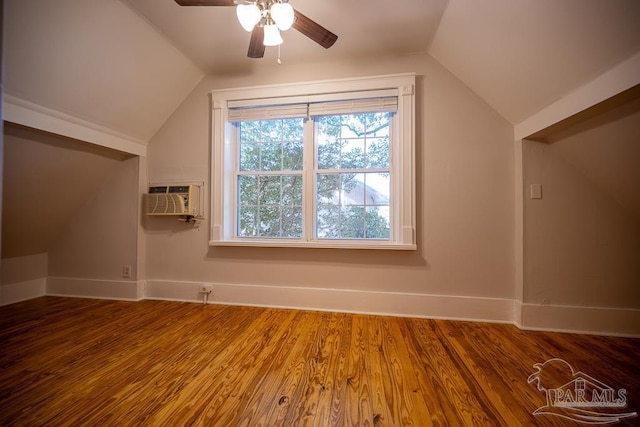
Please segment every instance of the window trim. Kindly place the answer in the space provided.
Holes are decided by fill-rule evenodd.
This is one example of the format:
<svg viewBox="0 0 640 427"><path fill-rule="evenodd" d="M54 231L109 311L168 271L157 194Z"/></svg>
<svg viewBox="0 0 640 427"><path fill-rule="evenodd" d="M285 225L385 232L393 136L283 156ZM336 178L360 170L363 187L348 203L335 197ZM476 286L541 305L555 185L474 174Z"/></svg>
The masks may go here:
<svg viewBox="0 0 640 427"><path fill-rule="evenodd" d="M215 90L211 91L211 221L209 246L241 246L315 248L376 249L416 250L415 155L415 73L321 81ZM392 169L396 171L392 184L391 196L398 201L391 206L394 211L392 240L344 239L320 239L300 240L269 238L236 238L234 231L235 206L232 190L236 185L230 185L237 156L232 137L233 127L227 120L229 103L249 103L266 99L276 104L302 100L306 97L326 97L366 91L377 91L395 89L398 94L397 126L394 132L397 139L392 144ZM304 190L307 195L308 187L314 183L307 183ZM305 164L315 160L306 158Z"/></svg>

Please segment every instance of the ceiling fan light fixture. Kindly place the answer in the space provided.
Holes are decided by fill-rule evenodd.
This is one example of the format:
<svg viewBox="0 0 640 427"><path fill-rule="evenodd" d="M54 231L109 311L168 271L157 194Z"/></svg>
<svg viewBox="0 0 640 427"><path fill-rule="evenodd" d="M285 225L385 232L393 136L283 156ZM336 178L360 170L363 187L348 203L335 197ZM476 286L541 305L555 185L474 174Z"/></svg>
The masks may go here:
<svg viewBox="0 0 640 427"><path fill-rule="evenodd" d="M262 17L262 14L259 7L255 4L238 4L236 10L237 17L241 25L247 32L251 32L255 26L255 25L259 23Z"/></svg>
<svg viewBox="0 0 640 427"><path fill-rule="evenodd" d="M247 55L250 58L264 58L265 46L280 46L283 42L280 32L292 28L326 49L330 48L337 41L338 36L292 7L287 0L174 0L179 6L218 6L223 7L236 6L236 12L239 22L246 31L251 33Z"/></svg>
<svg viewBox="0 0 640 427"><path fill-rule="evenodd" d="M278 29L277 25L272 24L270 25L264 25L264 35L263 44L266 46L277 46L283 43L283 40Z"/></svg>
<svg viewBox="0 0 640 427"><path fill-rule="evenodd" d="M280 3L278 2L273 4L270 8L270 14L280 31L285 31L291 28L293 24L294 20L294 11L292 6L288 3Z"/></svg>

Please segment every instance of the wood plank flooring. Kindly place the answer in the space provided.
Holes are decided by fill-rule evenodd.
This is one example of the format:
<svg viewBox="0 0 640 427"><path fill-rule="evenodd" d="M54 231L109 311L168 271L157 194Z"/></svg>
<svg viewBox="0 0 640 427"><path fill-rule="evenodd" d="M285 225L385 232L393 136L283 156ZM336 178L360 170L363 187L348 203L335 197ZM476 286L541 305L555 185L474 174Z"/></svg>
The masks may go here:
<svg viewBox="0 0 640 427"><path fill-rule="evenodd" d="M640 412L640 339L522 331L511 325L390 317L156 301L131 302L45 297L0 308L0 426L335 426L576 426L581 425L557 415L532 415L536 409L546 405L546 394L526 379L537 370L532 366L556 357L616 390L626 388L627 406L617 412ZM640 425L640 416L623 420L619 425Z"/></svg>

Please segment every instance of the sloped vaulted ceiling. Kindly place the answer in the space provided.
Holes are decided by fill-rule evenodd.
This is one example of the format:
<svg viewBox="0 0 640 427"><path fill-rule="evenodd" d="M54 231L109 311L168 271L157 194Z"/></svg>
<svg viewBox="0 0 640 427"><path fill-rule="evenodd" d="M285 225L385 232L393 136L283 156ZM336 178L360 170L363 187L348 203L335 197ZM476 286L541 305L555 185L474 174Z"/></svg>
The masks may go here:
<svg viewBox="0 0 640 427"><path fill-rule="evenodd" d="M114 0L5 0L5 91L9 101L28 107L37 106L78 119L99 129L144 145L150 140L153 135L202 77L204 73L189 59L121 1Z"/></svg>
<svg viewBox="0 0 640 427"><path fill-rule="evenodd" d="M542 109L579 88L633 55L640 50L640 2L636 0L487 0L480 1L451 0L445 12L429 52L433 56L514 125L520 123ZM637 76L640 83L640 69Z"/></svg>
<svg viewBox="0 0 640 427"><path fill-rule="evenodd" d="M291 0L293 6L339 35L338 43L326 51L294 30L283 34L282 56L285 64L308 61L328 61L361 56L377 56L384 59L397 54L429 53L451 71L498 112L515 125L576 90L640 51L640 2L635 0L398 0L391 3L385 0L326 0L319 2ZM205 73L258 73L262 67L274 65L277 48L268 49L263 61L245 58L249 36L238 24L232 7L181 7L171 0L6 0L6 91L7 95L80 119L144 145Z"/></svg>

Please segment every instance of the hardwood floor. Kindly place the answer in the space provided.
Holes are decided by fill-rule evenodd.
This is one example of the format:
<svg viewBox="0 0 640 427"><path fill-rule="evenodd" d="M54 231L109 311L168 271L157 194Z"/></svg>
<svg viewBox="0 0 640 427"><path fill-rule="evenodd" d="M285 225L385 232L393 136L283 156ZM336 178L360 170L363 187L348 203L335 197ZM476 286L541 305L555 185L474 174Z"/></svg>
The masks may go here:
<svg viewBox="0 0 640 427"><path fill-rule="evenodd" d="M131 302L45 297L0 308L0 426L118 425L295 426L299 425L400 426L458 426L581 425L557 415L533 415L534 410L547 404L545 392L526 380L536 371L533 365L556 357L565 360L575 369L617 390L626 388L627 408L604 408L609 412L640 412L640 339L634 339L522 331L511 325L389 317L155 301ZM626 419L620 425L640 425L640 417ZM553 374L549 368L542 383L546 385Z"/></svg>

